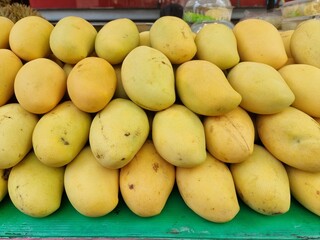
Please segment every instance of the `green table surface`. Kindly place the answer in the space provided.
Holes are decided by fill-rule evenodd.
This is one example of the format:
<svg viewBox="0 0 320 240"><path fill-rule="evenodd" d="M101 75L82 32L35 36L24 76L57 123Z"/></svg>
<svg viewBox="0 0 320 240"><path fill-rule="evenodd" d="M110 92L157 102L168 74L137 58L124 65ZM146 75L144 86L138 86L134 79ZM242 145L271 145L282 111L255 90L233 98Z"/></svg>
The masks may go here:
<svg viewBox="0 0 320 240"><path fill-rule="evenodd" d="M287 213L281 215L269 216L262 215L253 211L240 201L240 211L236 217L231 221L227 223L215 223L205 220L194 213L188 208L175 188L169 198L165 207L160 215L148 218L138 217L128 209L122 199L114 211L102 217L96 218L85 217L76 211L65 196L58 211L47 217L39 219L30 217L22 213L13 206L8 196L0 203L0 238L7 238L122 238L159 238L200 239L320 239L320 217L310 212L304 208L296 201L293 198L290 209Z"/></svg>

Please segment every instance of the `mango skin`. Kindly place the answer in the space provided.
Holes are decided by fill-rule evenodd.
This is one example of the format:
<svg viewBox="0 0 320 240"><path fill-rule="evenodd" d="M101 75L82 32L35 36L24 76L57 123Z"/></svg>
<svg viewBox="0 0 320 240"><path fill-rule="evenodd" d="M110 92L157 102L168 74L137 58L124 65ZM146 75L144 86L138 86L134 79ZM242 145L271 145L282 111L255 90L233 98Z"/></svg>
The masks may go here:
<svg viewBox="0 0 320 240"><path fill-rule="evenodd" d="M276 69L278 69L284 65L285 65L288 59L282 39L282 38L277 28L269 22L265 20L261 19L250 18L239 22L234 26L233 31L237 40L238 53L239 53L241 62L248 61L257 62L267 64Z"/></svg>
<svg viewBox="0 0 320 240"><path fill-rule="evenodd" d="M176 90L179 96L184 105L194 112L206 116L215 116L224 114L236 108L240 103L242 99L241 95L233 89L222 70L215 64L206 60L191 60L181 64L177 67L175 76L176 82Z"/></svg>
<svg viewBox="0 0 320 240"><path fill-rule="evenodd" d="M61 103L52 110L41 117L34 129L32 139L33 148L36 155L42 163L52 167L59 167L64 166L73 160L85 145L87 143L89 135L89 131L92 119L89 113L84 112L80 110L69 100Z"/></svg>
<svg viewBox="0 0 320 240"><path fill-rule="evenodd" d="M64 187L68 198L73 207L81 214L88 217L98 217L103 216L111 212L117 205L119 200L118 196L119 188L119 170L106 168L97 162L91 150L90 146L85 146L72 162L67 165L65 169L64 180Z"/></svg>
<svg viewBox="0 0 320 240"><path fill-rule="evenodd" d="M175 167L160 156L157 152L151 139L148 139L140 149L133 159L125 166L120 171L120 188L121 194L126 204L132 212L141 217L152 217L160 214L164 207L175 183Z"/></svg>
<svg viewBox="0 0 320 240"><path fill-rule="evenodd" d="M9 43L9 38L10 32L13 26L14 26L14 22L10 19L6 17L2 16L0 16L0 24L1 28L0 39L0 49L8 49L10 48Z"/></svg>
<svg viewBox="0 0 320 240"><path fill-rule="evenodd" d="M236 216L240 210L240 208L237 197L234 182L230 170L226 164L216 159L209 153L208 153L205 161L201 164L195 167L191 168L176 167L176 181L179 192L184 201L189 208L201 217L209 221L219 223L223 223L231 221Z"/></svg>
<svg viewBox="0 0 320 240"><path fill-rule="evenodd" d="M128 99L117 98L110 101L107 106L94 116L90 129L89 140L92 151L98 162L107 168L118 169L129 163L134 157L146 140L148 136L150 127L148 118L146 112L137 105Z"/></svg>
<svg viewBox="0 0 320 240"><path fill-rule="evenodd" d="M175 166L184 167L193 167L198 165L205 161L206 157L205 133L203 125L199 117L185 106L180 104L175 104L170 107L162 111L155 113L152 123L152 136L153 142L158 153L167 161Z"/></svg>
<svg viewBox="0 0 320 240"><path fill-rule="evenodd" d="M291 197L288 177L284 165L262 146L255 144L252 155L244 161L240 163L234 163L229 166L235 183L237 194L250 208L259 213L265 215L277 215L286 213L290 207Z"/></svg>
<svg viewBox="0 0 320 240"><path fill-rule="evenodd" d="M293 107L289 107L278 113L270 115L257 115L256 120L256 126L260 140L267 149L279 160L288 165L302 170L314 172L320 171L320 160L319 162L320 150L319 146L320 142L320 125L316 120L304 112Z"/></svg>
<svg viewBox="0 0 320 240"><path fill-rule="evenodd" d="M32 135L35 127L39 119L38 115L31 113L27 111L18 103L9 103L0 107L0 144L1 148L0 155L0 169L5 169L10 168L14 166L20 162L28 153L32 148Z"/></svg>
<svg viewBox="0 0 320 240"><path fill-rule="evenodd" d="M294 94L279 72L267 64L247 61L248 62L241 62L232 68L228 73L227 78L231 86L242 96L242 100L240 104L241 107L250 112L260 114L272 114L281 111L292 104L295 98Z"/></svg>
<svg viewBox="0 0 320 240"><path fill-rule="evenodd" d="M309 115L313 117L320 117L320 68L307 64L291 64L283 67L278 70L281 75L291 89L295 96L295 101L290 105L301 110Z"/></svg>
<svg viewBox="0 0 320 240"><path fill-rule="evenodd" d="M310 172L297 169L286 165L286 170L289 178L291 193L294 198L303 206L311 212L319 216L320 216L320 204L319 206L320 198L320 193L319 195L320 187L320 172Z"/></svg>
<svg viewBox="0 0 320 240"><path fill-rule="evenodd" d="M165 55L166 55L172 64L180 64L187 61L191 60L195 55L197 51L197 47L194 40L194 36L190 27L183 19L173 16L164 16L157 19L152 25L149 31L149 35L150 43L151 47L156 49L160 51Z"/></svg>
<svg viewBox="0 0 320 240"><path fill-rule="evenodd" d="M237 108L223 115L219 116L208 116L204 118L203 123L205 132L206 140L206 145L207 149L214 157L223 162L230 163L236 163L244 161L252 154L254 145L255 137L255 130L253 121L248 113L243 109L237 106Z"/></svg>
<svg viewBox="0 0 320 240"><path fill-rule="evenodd" d="M176 101L175 85L174 72L172 64L166 56L160 51L151 47L145 46L139 46L132 50L123 61L121 68L121 79L123 87L128 97L135 103L146 110L159 111L171 106Z"/></svg>
<svg viewBox="0 0 320 240"><path fill-rule="evenodd" d="M48 216L58 210L60 206L64 188L63 186L64 178L64 168L50 167L39 161L39 160L32 150L21 162L12 168L8 180L8 191L10 199L16 208L20 211L29 216L37 218L42 218Z"/></svg>

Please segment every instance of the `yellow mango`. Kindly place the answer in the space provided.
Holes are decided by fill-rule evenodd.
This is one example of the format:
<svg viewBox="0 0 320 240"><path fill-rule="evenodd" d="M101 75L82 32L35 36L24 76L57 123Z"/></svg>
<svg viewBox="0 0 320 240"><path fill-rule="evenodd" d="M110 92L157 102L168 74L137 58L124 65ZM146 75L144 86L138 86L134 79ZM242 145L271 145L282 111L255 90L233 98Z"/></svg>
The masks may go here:
<svg viewBox="0 0 320 240"><path fill-rule="evenodd" d="M11 50L7 49L0 49L0 106L1 106L7 103L14 94L14 81L17 73L23 65L23 64L19 57L14 54Z"/></svg>
<svg viewBox="0 0 320 240"><path fill-rule="evenodd" d="M37 114L43 114L48 112L54 108L61 100L65 94L67 86L66 82L67 78L66 74L62 68L58 64L51 60L46 58L39 58L34 60L33 60L26 63L22 66L16 75L14 83L14 92L18 102L28 111Z"/></svg>
<svg viewBox="0 0 320 240"><path fill-rule="evenodd" d="M0 155L0 169L5 169L10 168L14 166L22 160L32 148L32 137L33 131L39 119L37 115L29 112L22 108L20 104L16 103L9 103L0 107L0 144L1 148Z"/></svg>
<svg viewBox="0 0 320 240"><path fill-rule="evenodd" d="M310 172L291 167L287 165L286 168L289 179L291 192L292 195L300 204L313 213L320 216L320 193L319 195L320 189L320 172Z"/></svg>
<svg viewBox="0 0 320 240"><path fill-rule="evenodd" d="M215 64L206 60L191 60L181 64L177 67L175 76L176 82L176 90L182 103L195 113L207 116L215 116L224 114L238 107L241 101L241 95L232 88L222 70Z"/></svg>
<svg viewBox="0 0 320 240"><path fill-rule="evenodd" d="M95 51L98 56L108 61L112 65L116 64L120 64L129 52L139 45L139 40L140 40L138 27L131 19L125 18L117 18L119 19L114 19L106 23L98 32L95 41Z"/></svg>
<svg viewBox="0 0 320 240"><path fill-rule="evenodd" d="M282 67L286 63L288 59L282 39L280 34L277 28L272 24L266 20L253 18L249 18L239 22L234 26L233 31L237 40L238 53L239 53L241 62L248 61L257 62L267 64L271 66L276 69Z"/></svg>
<svg viewBox="0 0 320 240"><path fill-rule="evenodd" d="M14 24L14 22L10 19L6 17L2 16L0 16L0 26L1 30L0 35L0 49L4 48L5 49L9 49L9 38L10 32Z"/></svg>
<svg viewBox="0 0 320 240"><path fill-rule="evenodd" d="M291 41L291 37L294 31L295 30L287 30L283 31L279 31L281 37L284 44L285 50L288 58L292 58L290 43Z"/></svg>
<svg viewBox="0 0 320 240"><path fill-rule="evenodd" d="M37 218L42 218L48 216L58 210L61 204L61 201L64 189L64 168L50 167L42 163L36 156L32 150L22 161L11 169L8 180L8 192L10 199L16 208L23 213L29 216Z"/></svg>
<svg viewBox="0 0 320 240"><path fill-rule="evenodd" d="M102 58L96 57L88 57L81 60L73 67L68 76L67 81L67 90L70 98L73 103L81 110L86 112L93 113L97 112L101 110L109 103L113 96L115 92L117 81L116 75L115 71L113 67L109 62Z"/></svg>
<svg viewBox="0 0 320 240"><path fill-rule="evenodd" d="M6 169L0 169L0 202L2 201L7 194L8 192L8 178L10 170Z"/></svg>
<svg viewBox="0 0 320 240"><path fill-rule="evenodd" d="M223 115L219 116L210 116L204 117L203 122L205 133L206 141L206 145L207 149L214 157L223 162L230 163L236 163L241 162L245 160L252 154L255 138L255 131L253 122L250 116L243 108L237 107L237 108Z"/></svg>
<svg viewBox="0 0 320 240"><path fill-rule="evenodd" d="M107 106L94 116L90 129L89 140L92 151L98 162L105 167L114 169L118 169L126 165L131 161L147 139L149 132L149 121L146 112L137 105L128 99L117 98L110 101Z"/></svg>
<svg viewBox="0 0 320 240"><path fill-rule="evenodd" d="M151 46L150 39L150 31L148 30L146 30L139 33L139 46Z"/></svg>
<svg viewBox="0 0 320 240"><path fill-rule="evenodd" d="M68 163L65 169L64 182L65 191L69 201L76 210L81 214L88 217L98 217L103 216L109 213L117 206L119 199L118 195L119 191L119 170L106 168L97 162L91 150L90 146L85 146L72 162Z"/></svg>
<svg viewBox="0 0 320 240"><path fill-rule="evenodd" d="M157 152L152 141L153 140L147 140L130 162L120 170L120 188L121 194L128 208L137 215L143 217L148 217L155 216L161 213L167 201L175 183L175 167L162 158Z"/></svg>
<svg viewBox="0 0 320 240"><path fill-rule="evenodd" d="M269 65L263 63L249 62L241 62L231 69L228 74L227 77L231 86L242 96L242 100L240 104L241 107L250 112L261 114L272 114L281 111L291 105L295 98L294 94L286 82L278 71Z"/></svg>
<svg viewBox="0 0 320 240"><path fill-rule="evenodd" d="M292 106L301 110L313 117L320 117L320 68L311 65L305 64L291 64L278 69L279 72L290 88L295 95L295 99L291 106Z"/></svg>
<svg viewBox="0 0 320 240"><path fill-rule="evenodd" d="M10 32L9 39L10 49L18 56L22 59L26 61L30 61L39 58L43 58L48 56L51 51L49 41L50 35L54 27L52 23L45 19L39 16L27 16L22 18L15 23Z"/></svg>
<svg viewBox="0 0 320 240"><path fill-rule="evenodd" d="M320 171L320 147L319 149L320 141L320 124L310 116L297 108L289 107L278 113L269 115L258 115L256 119L256 125L259 137L264 146L279 160L288 165L302 170L314 172Z"/></svg>
<svg viewBox="0 0 320 240"><path fill-rule="evenodd" d="M167 161L175 166L186 167L193 167L198 165L205 161L206 157L206 148L204 128L200 118L193 112L183 105L175 104L162 111L156 112L153 118L152 125L152 136L153 142L158 153Z"/></svg>
<svg viewBox="0 0 320 240"><path fill-rule="evenodd" d="M174 16L162 16L155 21L152 25L149 31L150 44L152 48L154 48L160 51L165 55L166 55L172 64L180 64L187 61L191 60L195 56L197 51L197 47L195 43L194 36L190 27L184 20L178 17Z"/></svg>
<svg viewBox="0 0 320 240"><path fill-rule="evenodd" d="M134 103L147 110L158 111L162 110L172 105L176 101L175 88L174 71L172 65L167 57L159 50L146 46L138 46L128 54L122 63L121 70L121 76L123 87L127 95Z"/></svg>
<svg viewBox="0 0 320 240"><path fill-rule="evenodd" d="M76 16L67 16L62 18L57 22L52 31L50 37L49 41L50 47L54 55L64 63L75 64L79 61L87 57L94 51L95 46L95 40L97 33L97 31L93 25L89 22L83 18Z"/></svg>
<svg viewBox="0 0 320 240"><path fill-rule="evenodd" d="M129 98L126 93L123 86L121 74L121 70L122 64L116 64L118 65L114 65L114 68L116 75L117 80L115 92L113 98L120 98L129 99Z"/></svg>
<svg viewBox="0 0 320 240"><path fill-rule="evenodd" d="M199 165L192 168L176 167L176 181L179 192L184 201L189 208L201 217L209 221L220 223L228 222L235 218L240 210L240 208L237 197L234 182L230 170L226 164L216 159L208 152L205 161Z"/></svg>
<svg viewBox="0 0 320 240"><path fill-rule="evenodd" d="M244 161L240 163L234 163L230 164L230 168L236 188L237 194L243 201L247 205L252 209L257 212L264 215L277 215L286 213L289 210L291 199L289 181L284 165L277 159L266 149L262 146L256 144L254 147L253 153Z"/></svg>
<svg viewBox="0 0 320 240"><path fill-rule="evenodd" d="M73 160L85 145L88 141L89 131L91 123L91 118L90 114L80 110L70 101L64 101L58 105L52 110L41 117L34 129L32 137L32 142L34 151L38 159L43 163L49 166L56 167L64 166Z"/></svg>
<svg viewBox="0 0 320 240"><path fill-rule="evenodd" d="M291 52L294 59L296 63L308 64L316 67L320 68L320 47L319 43L320 33L320 19L310 19L301 23L294 31L291 37L290 46Z"/></svg>
<svg viewBox="0 0 320 240"><path fill-rule="evenodd" d="M232 29L224 24L205 24L197 34L195 40L197 48L196 58L202 60L206 60L213 63L223 70L231 68L237 64L240 60L239 54L237 48L237 41Z"/></svg>

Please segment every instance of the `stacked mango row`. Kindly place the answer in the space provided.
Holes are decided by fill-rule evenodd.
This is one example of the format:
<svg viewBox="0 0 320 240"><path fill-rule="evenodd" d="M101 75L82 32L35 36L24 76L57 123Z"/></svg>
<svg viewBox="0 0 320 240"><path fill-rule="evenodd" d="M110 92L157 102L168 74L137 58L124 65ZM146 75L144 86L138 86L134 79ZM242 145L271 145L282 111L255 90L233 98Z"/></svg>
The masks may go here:
<svg viewBox="0 0 320 240"><path fill-rule="evenodd" d="M125 18L112 20L98 29L85 19L74 16L63 17L55 26L40 16L28 16L14 23L4 17L0 18L0 171L0 200L8 196L16 208L27 215L39 218L53 214L60 206L63 193L80 214L90 217L104 216L114 210L121 196L130 210L140 217L156 216L161 213L175 185L187 206L204 219L221 223L231 221L240 211L239 198L254 211L264 215L284 214L289 211L292 197L296 198L304 207L315 214L320 215L320 44L320 20L307 20L296 29L282 32L266 21L259 19L247 19L239 22L232 28L221 23L204 25L200 32L194 33L186 22L177 17L165 16L156 20L148 30L141 32L132 20Z"/></svg>

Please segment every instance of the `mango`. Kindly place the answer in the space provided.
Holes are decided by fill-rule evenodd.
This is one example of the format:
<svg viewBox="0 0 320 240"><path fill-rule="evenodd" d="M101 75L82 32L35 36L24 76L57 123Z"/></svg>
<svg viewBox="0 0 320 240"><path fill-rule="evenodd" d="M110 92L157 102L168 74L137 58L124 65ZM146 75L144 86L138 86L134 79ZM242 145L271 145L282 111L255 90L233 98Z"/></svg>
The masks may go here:
<svg viewBox="0 0 320 240"><path fill-rule="evenodd" d="M95 51L98 56L104 59L113 65L122 63L123 60L129 52L139 45L140 40L138 27L131 19L125 18L117 18L119 19L114 19L106 23L98 32L95 41Z"/></svg>
<svg viewBox="0 0 320 240"><path fill-rule="evenodd" d="M126 93L123 86L121 74L121 70L122 64L116 64L118 65L114 65L114 69L116 74L117 84L116 82L116 87L113 98L120 98L129 99L129 98Z"/></svg>
<svg viewBox="0 0 320 240"><path fill-rule="evenodd" d="M313 117L320 117L320 68L307 64L291 64L281 68L278 70L281 75L291 89L295 96L295 101L290 105L303 111L309 115Z"/></svg>
<svg viewBox="0 0 320 240"><path fill-rule="evenodd" d="M93 153L98 162L105 167L113 169L118 169L123 167L131 161L147 139L149 132L149 121L146 112L137 105L128 99L117 98L110 101L107 106L95 115L91 124L89 138L89 142Z"/></svg>
<svg viewBox="0 0 320 240"><path fill-rule="evenodd" d="M206 148L204 127L199 117L193 112L185 106L180 104L175 104L166 109L155 113L152 123L152 136L153 142L157 151L163 158L174 166L185 167L194 167L205 161L206 157Z"/></svg>
<svg viewBox="0 0 320 240"><path fill-rule="evenodd" d="M85 145L88 141L89 131L91 123L91 115L78 109L71 101L64 101L58 105L52 110L41 117L34 129L32 136L32 142L34 151L38 159L45 164L52 167L60 167L64 166L73 160Z"/></svg>
<svg viewBox="0 0 320 240"><path fill-rule="evenodd" d="M320 68L320 61L319 63L320 55L320 47L319 43L320 33L320 19L309 19L309 20L302 22L295 30L291 37L290 46L291 52L294 59L296 63L308 64L316 67Z"/></svg>
<svg viewBox="0 0 320 240"><path fill-rule="evenodd" d="M11 50L7 49L0 49L0 106L1 106L7 103L14 94L14 83L16 75L20 69L23 65L23 64L19 57L14 54Z"/></svg>
<svg viewBox="0 0 320 240"><path fill-rule="evenodd" d="M238 53L239 53L241 63L242 62L247 61L263 63L269 65L277 70L287 62L288 58L281 36L277 28L271 23L267 21L262 19L252 18L248 18L235 24L233 31L237 40Z"/></svg>
<svg viewBox="0 0 320 240"><path fill-rule="evenodd" d="M8 177L11 169L0 169L0 203L3 200L8 193Z"/></svg>
<svg viewBox="0 0 320 240"><path fill-rule="evenodd" d="M207 150L216 158L221 161L227 163L236 163L244 161L252 154L254 145L255 137L255 130L253 121L248 113L243 109L237 106L237 108L223 115L219 116L208 116L204 117L203 122L205 132L206 146Z"/></svg>
<svg viewBox="0 0 320 240"><path fill-rule="evenodd" d="M148 139L129 163L120 170L120 188L121 194L126 204L131 211L137 215L143 217L150 217L158 215L161 213L167 201L175 183L175 167L162 158L157 152L151 139Z"/></svg>
<svg viewBox="0 0 320 240"><path fill-rule="evenodd" d="M284 165L270 153L267 149L262 146L255 144L253 152L245 161L238 163L234 163L230 164L230 168L234 181L236 189L238 195L243 201L247 205L252 209L257 212L264 215L277 215L287 213L290 207L291 199L289 181Z"/></svg>
<svg viewBox="0 0 320 240"><path fill-rule="evenodd" d="M213 63L221 69L224 70L229 69L236 65L240 60L240 58L237 47L237 40L231 28L223 24L205 24L197 34L195 40L197 48L196 58L202 60L206 60Z"/></svg>
<svg viewBox="0 0 320 240"><path fill-rule="evenodd" d="M183 104L195 113L206 116L216 116L224 114L238 107L242 99L241 95L232 88L222 70L215 64L206 60L190 60L179 65L176 70L175 74L176 84L176 91Z"/></svg>
<svg viewBox="0 0 320 240"><path fill-rule="evenodd" d="M149 31L150 44L152 48L156 49L162 52L169 59L172 64L180 64L187 61L191 60L195 56L197 51L197 47L195 43L194 36L190 27L184 20L178 17L174 16L162 16L155 21L152 25Z"/></svg>
<svg viewBox="0 0 320 240"><path fill-rule="evenodd" d="M85 146L72 162L68 163L65 169L64 180L64 188L69 201L76 210L81 214L88 217L100 217L108 214L117 206L119 199L118 195L119 189L119 170L115 169L109 169L102 166L96 160L91 150L90 146Z"/></svg>
<svg viewBox="0 0 320 240"><path fill-rule="evenodd" d="M294 31L295 30L286 30L284 31L279 31L281 37L284 44L285 49L287 56L289 59L292 58L290 43L291 41L291 37Z"/></svg>
<svg viewBox="0 0 320 240"><path fill-rule="evenodd" d="M67 88L68 94L72 102L81 110L86 112L93 113L97 112L101 110L109 103L113 96L115 92L117 81L115 70L111 64L103 58L95 57L88 57L81 60L73 67L68 76L67 81Z"/></svg>
<svg viewBox="0 0 320 240"><path fill-rule="evenodd" d="M294 94L279 72L268 64L246 61L248 62L241 62L234 67L228 72L227 77L231 86L242 96L242 100L240 104L241 107L250 112L258 114L273 114L279 112L288 107L292 104L295 98Z"/></svg>
<svg viewBox="0 0 320 240"><path fill-rule="evenodd" d="M143 31L139 32L139 46L151 46L150 39L150 31L148 30Z"/></svg>
<svg viewBox="0 0 320 240"><path fill-rule="evenodd" d="M27 215L36 218L42 218L50 215L59 209L61 204L61 201L64 189L64 168L50 167L39 161L33 151L30 151L24 159L11 169L8 180L8 193L11 201L18 210Z"/></svg>
<svg viewBox="0 0 320 240"><path fill-rule="evenodd" d="M258 115L256 119L256 125L259 137L266 149L278 159L287 165L306 171L316 172L320 170L320 159L319 161L320 150L319 146L320 142L320 124L313 118L299 109L293 107L289 107L278 113L270 115Z"/></svg>
<svg viewBox="0 0 320 240"><path fill-rule="evenodd" d="M16 103L9 103L0 107L0 144L1 148L0 155L0 169L5 169L10 168L14 166L22 160L28 153L32 148L32 137L33 131L39 119L38 115L29 112L22 108L20 104Z"/></svg>
<svg viewBox="0 0 320 240"><path fill-rule="evenodd" d="M26 16L17 21L12 28L10 32L9 39L10 49L18 56L22 59L26 61L30 61L39 58L43 58L48 56L51 51L49 42L50 34L54 28L53 24L44 18L37 16Z"/></svg>
<svg viewBox="0 0 320 240"><path fill-rule="evenodd" d="M297 169L286 165L286 168L289 179L291 192L292 196L303 206L311 212L319 216L320 216L320 204L319 206L320 198L320 193L319 195L320 187L320 172L311 172Z"/></svg>
<svg viewBox="0 0 320 240"><path fill-rule="evenodd" d="M97 31L93 25L85 19L81 17L75 16L67 16L60 19L56 24L50 35L49 42L50 48L54 55L64 63L75 64L79 61L87 57L94 51L95 45L95 40L97 33Z"/></svg>
<svg viewBox="0 0 320 240"><path fill-rule="evenodd" d="M0 35L0 49L9 49L9 38L10 32L14 24L14 22L10 19L6 17L2 16L0 16L0 26L1 30Z"/></svg>
<svg viewBox="0 0 320 240"><path fill-rule="evenodd" d="M176 167L176 181L179 192L186 205L194 212L201 217L209 221L217 223L223 223L228 222L235 218L240 210L240 208L237 197L234 182L231 173L227 165L213 157L213 156L208 152L204 162L192 168Z"/></svg>
<svg viewBox="0 0 320 240"><path fill-rule="evenodd" d="M24 64L20 69L16 75L14 83L14 93L17 99L21 106L31 113L40 114L45 114L51 110L60 102L62 98L65 94L67 87L66 80L67 82L67 77L65 72L58 64L51 60L46 58L38 58Z"/></svg>
<svg viewBox="0 0 320 240"><path fill-rule="evenodd" d="M176 101L174 71L171 63L167 57L160 51L151 47L145 46L138 46L130 52L122 62L121 71L121 76L123 87L128 97L135 103L146 110L159 111L171 106Z"/></svg>

